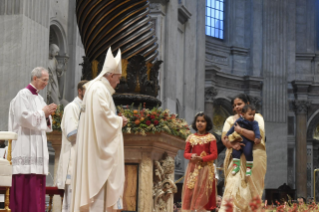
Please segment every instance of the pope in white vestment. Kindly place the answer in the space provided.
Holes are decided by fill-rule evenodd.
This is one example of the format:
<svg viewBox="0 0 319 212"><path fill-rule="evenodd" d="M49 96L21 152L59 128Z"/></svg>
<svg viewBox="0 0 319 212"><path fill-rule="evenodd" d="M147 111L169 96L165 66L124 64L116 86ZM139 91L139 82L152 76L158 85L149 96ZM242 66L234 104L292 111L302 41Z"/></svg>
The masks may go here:
<svg viewBox="0 0 319 212"><path fill-rule="evenodd" d="M10 194L10 207L13 212L43 212L45 209L45 192L46 176L48 173L48 164L49 158L46 133L52 131L52 121L50 116L58 107L54 104L47 106L44 100L38 92L46 87L49 79L48 71L42 67L38 67L31 72L32 78L32 82L25 88L19 91L15 98L10 102L8 130L18 134L18 139L12 141L12 164L13 168L12 187Z"/></svg>
<svg viewBox="0 0 319 212"><path fill-rule="evenodd" d="M57 188L65 190L64 195L62 207L62 212L69 212L72 192L71 183L72 167L74 162L76 141L79 120L79 116L81 111L82 101L85 91L84 84L88 81L84 80L78 83L78 96L70 103L64 108L64 112L63 117L61 122L62 138L62 144L60 158L58 167L57 178Z"/></svg>
<svg viewBox="0 0 319 212"><path fill-rule="evenodd" d="M119 82L121 75L121 56L120 49L115 59L113 55L109 48L101 74L86 85L86 93L83 102L77 138L77 144L76 159L72 176L72 201L71 212L87 211L98 212L109 212L124 208L122 200L123 196L125 179L124 164L124 154L122 128L127 122L127 118L116 115L116 108L112 96L115 91L114 89Z"/></svg>

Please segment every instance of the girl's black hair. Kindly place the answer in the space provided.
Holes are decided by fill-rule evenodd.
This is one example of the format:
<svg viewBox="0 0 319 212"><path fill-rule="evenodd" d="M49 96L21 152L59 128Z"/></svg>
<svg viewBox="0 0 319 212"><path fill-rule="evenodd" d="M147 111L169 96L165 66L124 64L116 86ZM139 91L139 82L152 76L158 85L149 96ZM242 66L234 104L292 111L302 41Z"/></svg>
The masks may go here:
<svg viewBox="0 0 319 212"><path fill-rule="evenodd" d="M199 114L198 112L194 118L192 125L192 128L197 132L198 130L196 126L196 121L199 116L204 117L205 120L207 124L206 127L206 132L209 132L211 129L212 131L213 125L211 118L205 114L203 113L205 112L199 112Z"/></svg>
<svg viewBox="0 0 319 212"><path fill-rule="evenodd" d="M245 104L251 103L250 97L247 95L243 93L237 95L231 100L231 104L232 106L234 104L234 100L238 98L238 99L242 100Z"/></svg>

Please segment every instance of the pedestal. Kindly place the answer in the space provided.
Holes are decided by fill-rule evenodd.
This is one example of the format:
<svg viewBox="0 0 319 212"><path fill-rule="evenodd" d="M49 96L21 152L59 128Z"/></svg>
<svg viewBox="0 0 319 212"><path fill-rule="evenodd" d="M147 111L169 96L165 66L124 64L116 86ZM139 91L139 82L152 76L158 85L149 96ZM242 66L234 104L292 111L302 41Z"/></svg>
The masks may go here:
<svg viewBox="0 0 319 212"><path fill-rule="evenodd" d="M125 169L126 173L126 177L124 197L124 203L125 209L130 208L129 211L148 212L173 212L173 193L177 191L174 182L174 172L175 164L174 159L178 151L184 149L185 145L185 140L165 133L156 133L154 134L148 134L145 136L133 134L124 134L124 141L125 161L126 165ZM56 175L59 162L61 147L61 132L53 132L47 135L48 139L52 144L55 152L54 186L56 183ZM61 212L61 198L58 196L54 196L53 201L53 212Z"/></svg>
<svg viewBox="0 0 319 212"><path fill-rule="evenodd" d="M55 155L54 172L54 187L56 184L57 176L57 172L60 156L61 147L62 141L62 133L58 131L53 131L52 133L48 133L47 136L47 140L51 142L53 147L55 151ZM61 197L56 195L53 198L53 208L52 212L61 212L61 205L62 207Z"/></svg>
<svg viewBox="0 0 319 212"><path fill-rule="evenodd" d="M138 175L138 186L137 193L138 198L136 201L138 206L138 212L150 212L152 211L157 212L162 211L169 212L173 212L173 195L168 194L171 192L176 192L174 185L169 183L165 185L171 189L166 191L160 189L162 181L158 178L165 178L170 182L174 183L174 166L175 168L174 158L177 154L178 150L184 149L185 145L185 141L183 139L164 133L158 133L154 134L148 134L146 136L131 134L124 134L124 140L125 162L127 164L138 164L139 168ZM124 206L128 197L126 195L128 190L126 185L124 196ZM163 175L159 174L159 170L163 170Z"/></svg>

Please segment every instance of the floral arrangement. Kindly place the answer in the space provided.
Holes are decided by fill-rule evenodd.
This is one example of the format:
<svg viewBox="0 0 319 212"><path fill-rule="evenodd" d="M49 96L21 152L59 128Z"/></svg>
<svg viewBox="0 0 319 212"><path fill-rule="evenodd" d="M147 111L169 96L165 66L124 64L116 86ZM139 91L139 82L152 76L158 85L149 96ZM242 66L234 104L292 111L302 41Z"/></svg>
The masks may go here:
<svg viewBox="0 0 319 212"><path fill-rule="evenodd" d="M119 111L118 115L122 115L128 118L128 123L123 129L123 133L128 133L128 134L132 133L144 135L147 133L165 132L172 135L185 139L191 133L186 121L178 118L176 114L170 114L169 110L163 110L157 107L150 109L146 109L144 104L143 109L140 105L137 109L132 106L125 106L127 107L118 106L118 111Z"/></svg>
<svg viewBox="0 0 319 212"><path fill-rule="evenodd" d="M54 131L61 131L61 123L63 115L64 110L64 106L63 105L59 105L58 104L57 109L53 114L51 114L53 125L52 127Z"/></svg>
<svg viewBox="0 0 319 212"><path fill-rule="evenodd" d="M249 205L252 212L319 212L319 208L317 204L313 202L309 204L297 205L297 203L292 203L290 198L289 202L284 201L284 203L279 203L281 202L276 201L276 205L272 204L273 205L267 205L267 201L264 202L266 203L262 203L261 199L258 197L254 197L251 201ZM226 212L233 212L234 208L233 205L232 200L227 200L224 206L226 207Z"/></svg>

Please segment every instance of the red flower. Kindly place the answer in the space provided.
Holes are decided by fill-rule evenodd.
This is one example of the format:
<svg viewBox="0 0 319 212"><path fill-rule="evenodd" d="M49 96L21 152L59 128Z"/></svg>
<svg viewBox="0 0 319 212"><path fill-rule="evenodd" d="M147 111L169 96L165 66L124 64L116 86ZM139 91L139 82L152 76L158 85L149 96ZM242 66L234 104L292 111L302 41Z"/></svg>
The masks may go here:
<svg viewBox="0 0 319 212"><path fill-rule="evenodd" d="M155 116L153 115L150 116L151 119L155 119Z"/></svg>
<svg viewBox="0 0 319 212"><path fill-rule="evenodd" d="M152 125L151 124L151 121L149 120L148 120L144 123L148 126Z"/></svg>
<svg viewBox="0 0 319 212"><path fill-rule="evenodd" d="M226 209L226 212L233 212L233 204L231 199L227 200L226 201L225 205Z"/></svg>
<svg viewBox="0 0 319 212"><path fill-rule="evenodd" d="M159 123L159 121L155 120L154 123L154 124L156 127Z"/></svg>

